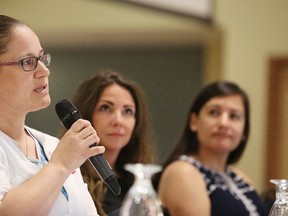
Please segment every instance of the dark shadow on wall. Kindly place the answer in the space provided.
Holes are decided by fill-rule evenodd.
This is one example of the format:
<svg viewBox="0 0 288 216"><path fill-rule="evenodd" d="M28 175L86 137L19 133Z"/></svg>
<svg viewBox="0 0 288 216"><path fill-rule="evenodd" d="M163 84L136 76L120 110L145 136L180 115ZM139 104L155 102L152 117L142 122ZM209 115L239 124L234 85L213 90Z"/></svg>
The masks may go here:
<svg viewBox="0 0 288 216"><path fill-rule="evenodd" d="M111 69L120 72L139 83L145 92L151 115L152 122L159 147L159 159L163 158L171 148L172 145L177 141L184 126L189 107L194 97L202 85L203 81L203 62L204 50L202 46L195 45L186 47L134 48L100 49L83 50L63 49L59 50L46 48L52 55L52 62L50 68L50 93L52 102L49 108L33 113L29 114L27 120L26 124L30 126L58 137L62 126L54 111L54 107L57 102L65 98L70 99L82 81L102 69Z"/></svg>

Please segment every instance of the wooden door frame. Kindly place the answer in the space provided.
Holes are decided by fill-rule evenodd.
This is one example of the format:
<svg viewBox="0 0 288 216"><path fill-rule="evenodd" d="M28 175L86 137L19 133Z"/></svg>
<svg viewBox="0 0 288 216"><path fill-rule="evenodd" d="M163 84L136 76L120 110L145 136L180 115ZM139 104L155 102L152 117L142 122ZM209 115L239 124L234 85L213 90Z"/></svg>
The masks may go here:
<svg viewBox="0 0 288 216"><path fill-rule="evenodd" d="M266 179L270 179L278 177L280 172L278 168L281 161L276 159L279 154L281 150L279 145L275 145L279 141L278 133L279 129L277 122L277 118L275 118L275 114L279 113L279 107L274 104L279 104L280 96L280 87L279 83L283 76L283 70L288 64L288 57L272 57L269 61L268 87L268 102L267 119L267 137L266 142L267 140L266 147ZM273 187L269 181L267 181L267 187Z"/></svg>

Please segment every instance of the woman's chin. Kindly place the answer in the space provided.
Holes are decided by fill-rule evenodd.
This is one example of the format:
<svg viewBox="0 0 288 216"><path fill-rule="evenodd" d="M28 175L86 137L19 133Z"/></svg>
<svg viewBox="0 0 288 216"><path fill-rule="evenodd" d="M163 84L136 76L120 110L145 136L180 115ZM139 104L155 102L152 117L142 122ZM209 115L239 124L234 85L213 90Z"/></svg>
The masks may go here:
<svg viewBox="0 0 288 216"><path fill-rule="evenodd" d="M51 101L50 97L46 97L45 99L38 103L37 107L34 107L33 112L36 111L47 108L51 103Z"/></svg>

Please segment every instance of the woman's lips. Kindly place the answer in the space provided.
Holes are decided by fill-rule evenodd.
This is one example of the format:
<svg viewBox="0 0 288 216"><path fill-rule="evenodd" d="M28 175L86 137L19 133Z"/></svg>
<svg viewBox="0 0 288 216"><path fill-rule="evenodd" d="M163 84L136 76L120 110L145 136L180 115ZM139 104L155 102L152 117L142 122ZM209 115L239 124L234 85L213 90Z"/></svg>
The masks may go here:
<svg viewBox="0 0 288 216"><path fill-rule="evenodd" d="M107 135L110 135L108 136L115 137L120 137L125 136L121 133L111 133Z"/></svg>
<svg viewBox="0 0 288 216"><path fill-rule="evenodd" d="M35 89L33 90L36 92L40 93L43 92L41 93L45 92L43 93L47 92L48 89L46 84L44 85L42 85L38 87Z"/></svg>

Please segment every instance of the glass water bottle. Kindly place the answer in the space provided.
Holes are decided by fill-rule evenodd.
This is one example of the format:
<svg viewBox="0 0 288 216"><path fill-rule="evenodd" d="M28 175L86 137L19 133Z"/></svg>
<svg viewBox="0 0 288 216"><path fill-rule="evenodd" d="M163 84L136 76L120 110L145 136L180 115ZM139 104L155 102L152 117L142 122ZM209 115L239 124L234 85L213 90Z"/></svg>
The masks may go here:
<svg viewBox="0 0 288 216"><path fill-rule="evenodd" d="M151 164L142 164L138 163L136 164L127 164L124 168L128 171L134 174L135 180L132 186L129 190L126 196L123 201L120 211L120 216L163 216L163 213L160 201L152 185L151 178L155 173L159 172L163 168L159 165Z"/></svg>
<svg viewBox="0 0 288 216"><path fill-rule="evenodd" d="M269 216L288 216L288 180L283 179L275 180L277 179L273 179L269 181L277 186L276 187L276 199L269 213Z"/></svg>

